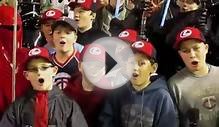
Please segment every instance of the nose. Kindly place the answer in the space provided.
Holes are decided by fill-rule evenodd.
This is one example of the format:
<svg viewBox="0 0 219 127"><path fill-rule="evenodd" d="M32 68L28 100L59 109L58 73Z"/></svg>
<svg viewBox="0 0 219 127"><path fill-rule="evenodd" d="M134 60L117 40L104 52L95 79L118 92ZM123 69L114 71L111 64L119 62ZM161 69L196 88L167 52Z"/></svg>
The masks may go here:
<svg viewBox="0 0 219 127"><path fill-rule="evenodd" d="M79 17L79 13L80 12L76 11L74 13L74 18L78 18Z"/></svg>
<svg viewBox="0 0 219 127"><path fill-rule="evenodd" d="M62 38L66 36L66 34L63 30L60 34L61 39Z"/></svg>
<svg viewBox="0 0 219 127"><path fill-rule="evenodd" d="M195 57L195 53L194 49L190 49L190 58L194 58Z"/></svg>
<svg viewBox="0 0 219 127"><path fill-rule="evenodd" d="M139 66L137 62L135 63L134 64L134 71L137 71L139 68Z"/></svg>

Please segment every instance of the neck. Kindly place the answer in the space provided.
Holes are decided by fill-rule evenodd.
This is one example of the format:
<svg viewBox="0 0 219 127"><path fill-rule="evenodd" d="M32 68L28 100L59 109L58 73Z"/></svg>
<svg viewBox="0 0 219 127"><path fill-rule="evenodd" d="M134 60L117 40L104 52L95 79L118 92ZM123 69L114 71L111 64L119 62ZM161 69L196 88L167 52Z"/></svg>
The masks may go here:
<svg viewBox="0 0 219 127"><path fill-rule="evenodd" d="M194 75L198 77L206 76L209 72L209 67L205 62L205 64L200 70L196 71L193 72Z"/></svg>
<svg viewBox="0 0 219 127"><path fill-rule="evenodd" d="M70 50L72 51L64 52L56 52L55 56L59 61L60 62L64 61L65 63L65 60L69 58L71 55L72 57L72 55L74 52L74 50Z"/></svg>
<svg viewBox="0 0 219 127"><path fill-rule="evenodd" d="M135 84L132 85L133 87L136 91L140 91L148 86L151 82L150 80L141 85L133 85Z"/></svg>
<svg viewBox="0 0 219 127"><path fill-rule="evenodd" d="M91 29L92 28L92 24L88 25L90 26L79 28L78 30L82 33L83 33Z"/></svg>
<svg viewBox="0 0 219 127"><path fill-rule="evenodd" d="M56 52L56 56L59 57L67 57L71 56L74 52L74 48L70 50L65 52L63 51Z"/></svg>
<svg viewBox="0 0 219 127"><path fill-rule="evenodd" d="M82 78L82 86L84 91L93 91L94 89L94 85L89 82L86 81L85 78Z"/></svg>

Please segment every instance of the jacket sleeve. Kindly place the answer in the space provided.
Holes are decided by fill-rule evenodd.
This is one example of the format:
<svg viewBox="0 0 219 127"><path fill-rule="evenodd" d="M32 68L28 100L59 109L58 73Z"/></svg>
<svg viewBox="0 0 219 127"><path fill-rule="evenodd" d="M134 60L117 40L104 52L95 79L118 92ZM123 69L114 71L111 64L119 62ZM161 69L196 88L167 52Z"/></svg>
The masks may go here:
<svg viewBox="0 0 219 127"><path fill-rule="evenodd" d="M68 119L67 127L88 127L87 123L82 112L81 111L80 107L79 106L76 102L73 101L72 104L71 111L70 115Z"/></svg>
<svg viewBox="0 0 219 127"><path fill-rule="evenodd" d="M108 95L107 99L105 101L102 111L101 111L99 116L98 119L98 127L120 127L120 117L119 104L118 99L114 94L116 93L110 93L112 94Z"/></svg>
<svg viewBox="0 0 219 127"><path fill-rule="evenodd" d="M20 125L17 125L17 118L18 120L16 113L16 109L15 105L17 104L13 103L3 115L1 120L0 123L0 127L17 127Z"/></svg>
<svg viewBox="0 0 219 127"><path fill-rule="evenodd" d="M155 118L156 123L155 124L156 127L178 127L179 125L178 119L178 115L176 107L173 102L170 96L168 91L163 90L162 93L163 93L162 97L159 101L157 106L158 108L155 115L156 115Z"/></svg>

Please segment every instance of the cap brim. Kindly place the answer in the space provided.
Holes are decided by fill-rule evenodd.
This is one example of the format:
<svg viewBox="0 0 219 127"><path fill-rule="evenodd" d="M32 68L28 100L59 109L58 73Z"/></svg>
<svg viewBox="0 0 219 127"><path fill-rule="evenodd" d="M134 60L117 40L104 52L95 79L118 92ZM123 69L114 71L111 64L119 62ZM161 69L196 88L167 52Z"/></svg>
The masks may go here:
<svg viewBox="0 0 219 127"><path fill-rule="evenodd" d="M40 56L32 56L28 57L26 61L25 61L23 65L24 65L24 70L27 70L28 63L32 61L34 59L39 59L40 58L45 60L49 63L53 64L53 62L48 58L47 58Z"/></svg>
<svg viewBox="0 0 219 127"><path fill-rule="evenodd" d="M77 32L77 29L75 28L67 22L62 20L58 20L60 21L56 21L51 27L52 27L52 31L54 31L54 30L57 26L61 26L68 27L73 31Z"/></svg>
<svg viewBox="0 0 219 127"><path fill-rule="evenodd" d="M205 40L198 38L185 38L181 40L174 45L174 48L177 50L179 50L180 46L181 45L183 41L192 40L197 40L201 42L205 43Z"/></svg>

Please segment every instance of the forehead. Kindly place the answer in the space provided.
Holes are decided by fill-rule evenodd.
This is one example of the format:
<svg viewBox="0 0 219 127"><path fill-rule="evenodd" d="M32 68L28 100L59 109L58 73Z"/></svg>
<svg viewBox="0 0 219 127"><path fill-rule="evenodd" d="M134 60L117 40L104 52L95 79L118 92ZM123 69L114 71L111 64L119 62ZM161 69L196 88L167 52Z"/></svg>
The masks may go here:
<svg viewBox="0 0 219 127"><path fill-rule="evenodd" d="M149 60L149 59L145 54L138 52L134 52L134 58L134 59L138 61L143 60ZM132 58L133 60L133 57L128 58L131 60Z"/></svg>
<svg viewBox="0 0 219 127"><path fill-rule="evenodd" d="M182 42L181 41L180 48L189 48L195 46L203 45L205 43L198 41L200 40L192 39L188 39L190 40L186 40Z"/></svg>
<svg viewBox="0 0 219 127"><path fill-rule="evenodd" d="M56 21L53 19L49 19L45 20L43 23L42 21L42 25L50 24L50 25L54 23Z"/></svg>
<svg viewBox="0 0 219 127"><path fill-rule="evenodd" d="M176 0L184 3L192 3L190 4L195 3L199 3L199 0Z"/></svg>
<svg viewBox="0 0 219 127"><path fill-rule="evenodd" d="M73 31L71 27L70 29L70 26L66 24L62 24L58 25L57 27L55 27L54 31L71 31L75 32L74 29Z"/></svg>
<svg viewBox="0 0 219 127"><path fill-rule="evenodd" d="M80 7L75 7L74 10L74 12L79 12L80 11L87 12L91 12L91 10L86 10L79 6Z"/></svg>
<svg viewBox="0 0 219 127"><path fill-rule="evenodd" d="M38 66L43 65L50 64L52 63L47 60L43 58L34 58L30 60L27 65L28 67L31 66Z"/></svg>

